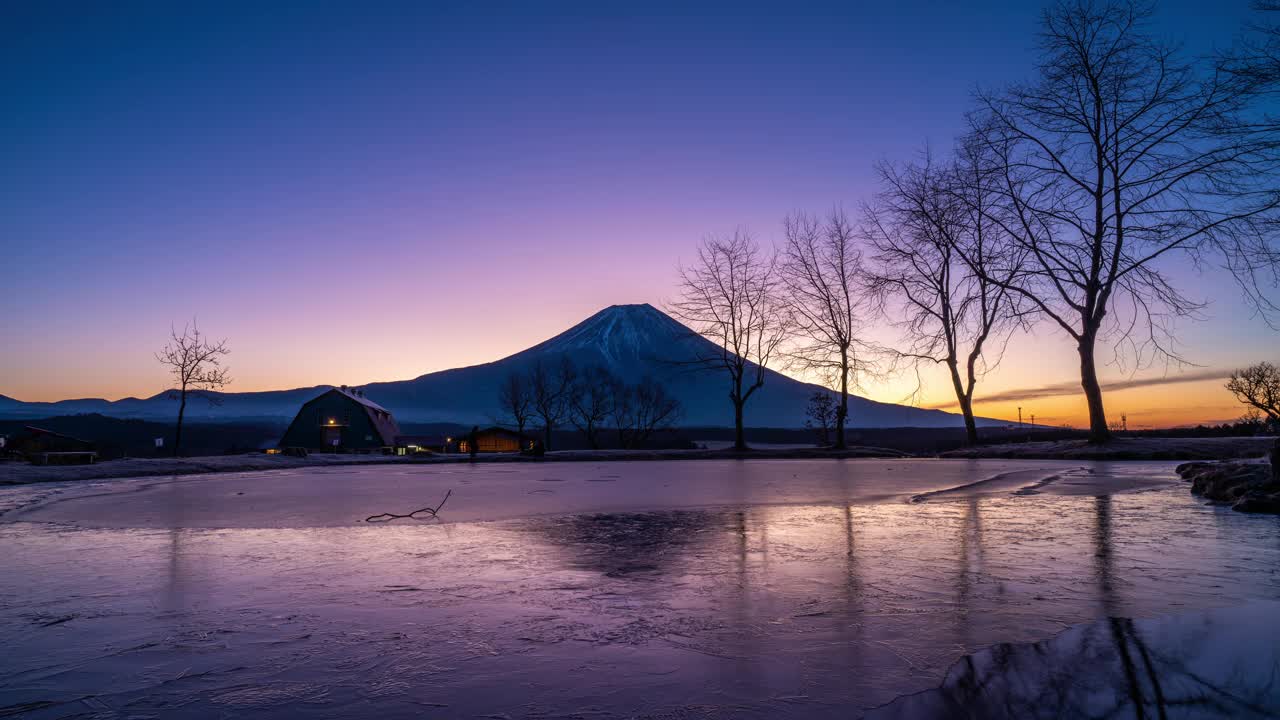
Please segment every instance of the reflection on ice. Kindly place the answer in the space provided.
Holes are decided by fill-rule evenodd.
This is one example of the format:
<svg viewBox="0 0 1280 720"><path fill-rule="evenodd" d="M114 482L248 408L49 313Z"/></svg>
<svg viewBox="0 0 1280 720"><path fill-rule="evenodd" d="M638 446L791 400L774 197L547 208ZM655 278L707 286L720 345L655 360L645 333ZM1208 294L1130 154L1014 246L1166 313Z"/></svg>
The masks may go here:
<svg viewBox="0 0 1280 720"><path fill-rule="evenodd" d="M0 524L0 642L0 712L39 718L98 714L186 718L279 716L283 710L319 717L513 716L850 717L904 695L936 687L959 659L993 644L1038 642L1075 625L1108 616L1149 617L1280 599L1280 522L1202 506L1177 485L1144 492L1108 496L974 495L916 503L738 505L639 512L584 512L497 522L253 529L87 528L32 522ZM946 702L969 686L1015 685L994 667L1028 667L1039 651L1011 648L1006 661L974 656L971 682L951 671L946 698L918 697L911 702ZM1120 627L1135 668L1174 661L1177 641L1142 621ZM1111 625L1067 634L1096 654ZM1074 651L1053 646L1067 668ZM1036 678L1059 672L1051 662ZM1206 638L1229 637L1215 626ZM1141 674L1144 697L1154 692Z"/></svg>
<svg viewBox="0 0 1280 720"><path fill-rule="evenodd" d="M1001 644L961 660L948 673L940 689L902 698L868 715L870 720L941 718L997 720L1007 718L1274 718L1280 713L1280 603L1261 603L1244 607L1187 614L1155 620L1106 619L1067 631L1049 641L1025 645Z"/></svg>

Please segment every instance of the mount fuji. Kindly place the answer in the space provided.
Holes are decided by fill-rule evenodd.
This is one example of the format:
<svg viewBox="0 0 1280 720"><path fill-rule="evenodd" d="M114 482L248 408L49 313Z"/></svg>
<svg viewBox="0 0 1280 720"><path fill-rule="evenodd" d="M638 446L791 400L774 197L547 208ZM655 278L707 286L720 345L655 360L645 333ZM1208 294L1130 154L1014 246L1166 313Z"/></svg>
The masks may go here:
<svg viewBox="0 0 1280 720"><path fill-rule="evenodd" d="M526 372L540 361L553 366L566 356L578 367L600 366L627 380L652 376L683 403L682 426L725 427L733 425L732 407L728 399L728 382L722 370L697 368L697 359L718 355L720 348L649 304L610 306L556 336L523 351L489 363L426 374L410 380L373 383L357 387L371 399L392 411L400 422L491 423L501 418L497 400L499 383L512 372ZM177 413L166 392L149 398L70 400L51 403L24 403L0 395L0 417L31 417L95 412L119 417L170 418ZM189 421L211 421L252 418L292 418L301 404L330 386L275 391L217 394L223 404L206 408L202 402L187 406ZM767 369L764 386L753 395L746 406L747 425L755 427L802 428L808 399L819 387ZM879 402L850 396L850 427L953 427L963 425L958 414Z"/></svg>

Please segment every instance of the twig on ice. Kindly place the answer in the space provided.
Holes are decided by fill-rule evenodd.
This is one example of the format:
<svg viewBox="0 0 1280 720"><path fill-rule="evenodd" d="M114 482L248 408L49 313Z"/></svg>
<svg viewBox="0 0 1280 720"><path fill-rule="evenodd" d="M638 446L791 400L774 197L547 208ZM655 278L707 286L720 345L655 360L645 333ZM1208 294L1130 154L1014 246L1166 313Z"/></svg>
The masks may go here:
<svg viewBox="0 0 1280 720"><path fill-rule="evenodd" d="M421 520L426 519L428 515L431 517L437 517L439 511L447 501L451 495L452 490L450 489L439 504L433 508L428 506L411 512L407 514L401 514L385 513L369 516L364 522L388 522L395 519L408 518Z"/></svg>

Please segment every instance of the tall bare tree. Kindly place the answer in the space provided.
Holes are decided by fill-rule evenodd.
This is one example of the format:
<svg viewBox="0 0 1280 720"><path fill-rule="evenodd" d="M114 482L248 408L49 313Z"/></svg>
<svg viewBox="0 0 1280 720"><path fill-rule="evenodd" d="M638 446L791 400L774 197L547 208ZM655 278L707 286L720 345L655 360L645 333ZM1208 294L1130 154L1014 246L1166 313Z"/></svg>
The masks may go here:
<svg viewBox="0 0 1280 720"><path fill-rule="evenodd" d="M784 220L784 241L779 264L779 276L785 307L786 323L794 337L785 355L791 365L799 370L817 372L839 392L839 402L835 410L835 448L846 448L845 430L848 416L848 398L851 387L857 384L859 371L864 366L867 344L860 340L861 322L858 278L861 264L857 233L843 211L837 208L822 219L802 213L793 214Z"/></svg>
<svg viewBox="0 0 1280 720"><path fill-rule="evenodd" d="M1280 367L1268 362L1263 362L1233 371L1225 387L1242 403L1257 409L1266 415L1268 421L1273 424L1280 424Z"/></svg>
<svg viewBox="0 0 1280 720"><path fill-rule="evenodd" d="M1109 439L1095 352L1101 336L1113 341L1118 357L1178 359L1171 321L1196 314L1201 304L1179 292L1167 272L1171 261L1198 266L1213 257L1233 274L1248 298L1261 308L1277 309L1263 292L1279 280L1280 255L1267 232L1280 201L1275 127L1256 124L1256 88L1219 68L1205 70L1181 59L1176 49L1146 32L1149 6L1132 2L1064 0L1044 12L1037 80L1001 92L980 94L973 118L974 133L1000 177L1001 209L988 213L1029 260L1024 272L1003 284L1071 336L1078 350L1082 388L1088 404L1092 442Z"/></svg>
<svg viewBox="0 0 1280 720"><path fill-rule="evenodd" d="M777 286L776 258L763 252L753 237L743 230L735 230L729 237L710 236L702 240L695 263L679 268L680 297L667 308L672 315L712 342L719 350L713 356L696 358L701 367L722 369L728 381L728 396L734 410L735 428L735 450L745 450L744 409L751 396L764 385L766 368L775 358L784 336L776 294Z"/></svg>
<svg viewBox="0 0 1280 720"><path fill-rule="evenodd" d="M529 372L528 380L530 400L530 406L535 417L540 420L544 437L543 446L546 450L552 450L552 436L555 428L563 423L568 415L571 404L571 396L577 383L577 369L568 357L563 357L553 368L539 360Z"/></svg>
<svg viewBox="0 0 1280 720"><path fill-rule="evenodd" d="M875 203L866 210L868 240L874 254L863 282L882 314L895 320L907 344L895 354L913 363L933 363L945 366L965 424L968 443L977 443L978 437L972 402L978 380L999 363L1005 343L1019 316L1007 285L1021 263L1004 256L1010 249L997 225L984 217L992 198L979 159L972 147L962 147L953 162L938 167L927 152L922 162L899 166L883 163L876 167L883 187Z"/></svg>
<svg viewBox="0 0 1280 720"><path fill-rule="evenodd" d="M156 358L173 375L176 386L173 392L180 403L174 442L174 457L180 456L185 410L189 396L202 395L212 406L222 403L218 397L208 393L221 389L231 382L229 369L221 366L222 359L231 352L226 346L226 340L212 341L202 334L194 320L180 334L171 326L171 339L162 350L156 354Z"/></svg>
<svg viewBox="0 0 1280 720"><path fill-rule="evenodd" d="M526 377L519 372L511 372L504 379L499 388L499 407L505 418L515 425L518 433L523 435L526 427L532 415L532 400Z"/></svg>

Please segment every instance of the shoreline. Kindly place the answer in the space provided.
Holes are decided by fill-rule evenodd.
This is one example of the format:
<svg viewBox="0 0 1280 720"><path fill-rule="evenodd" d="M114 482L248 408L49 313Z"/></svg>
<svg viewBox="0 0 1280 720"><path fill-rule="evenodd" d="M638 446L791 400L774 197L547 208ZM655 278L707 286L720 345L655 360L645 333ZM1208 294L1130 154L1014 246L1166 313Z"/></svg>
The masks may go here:
<svg viewBox="0 0 1280 720"><path fill-rule="evenodd" d="M1098 447L1081 440L986 445L921 456L887 448L856 446L840 451L818 448L760 448L741 452L730 449L662 450L579 450L551 451L541 458L507 452L477 456L474 463L533 464L587 462L634 462L688 460L774 460L934 458L948 460L1001 459L1118 461L1179 461L1238 460L1265 456L1275 438L1250 437L1246 438L1120 438ZM417 457L316 453L303 458L257 453L181 458L128 458L84 465L38 466L14 461L0 464L0 486L23 485L37 483L248 472L348 466L469 464L473 461L465 453Z"/></svg>
<svg viewBox="0 0 1280 720"><path fill-rule="evenodd" d="M472 464L467 454L452 454L423 457L316 453L303 458L247 452L241 455L211 456L179 458L128 458L83 465L39 466L14 461L0 464L0 486L24 485L38 483L269 471L305 468L354 466ZM553 451L540 458L512 453L497 453L477 456L475 463L530 464L570 462L632 462L686 460L814 459L909 458L909 454L891 449L868 447L853 447L840 451L811 448L732 450L582 450Z"/></svg>

